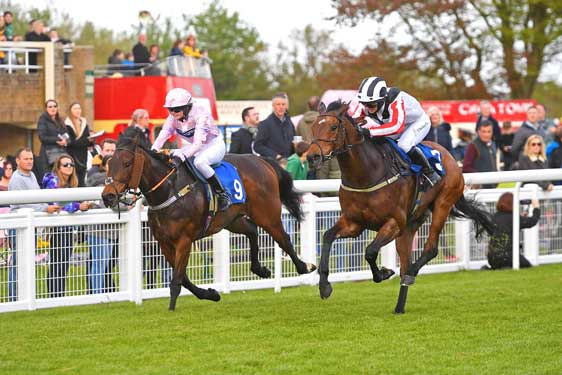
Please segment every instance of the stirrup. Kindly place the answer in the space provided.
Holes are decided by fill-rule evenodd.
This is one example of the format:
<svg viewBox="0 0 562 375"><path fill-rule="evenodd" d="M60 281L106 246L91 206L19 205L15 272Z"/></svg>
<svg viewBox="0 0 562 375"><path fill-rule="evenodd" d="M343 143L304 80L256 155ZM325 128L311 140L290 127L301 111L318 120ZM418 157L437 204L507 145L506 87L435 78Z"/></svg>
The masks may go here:
<svg viewBox="0 0 562 375"><path fill-rule="evenodd" d="M229 197L228 196L225 192L221 193L216 193L217 197L217 201L218 207L217 206L218 211L223 211L227 209L232 204Z"/></svg>

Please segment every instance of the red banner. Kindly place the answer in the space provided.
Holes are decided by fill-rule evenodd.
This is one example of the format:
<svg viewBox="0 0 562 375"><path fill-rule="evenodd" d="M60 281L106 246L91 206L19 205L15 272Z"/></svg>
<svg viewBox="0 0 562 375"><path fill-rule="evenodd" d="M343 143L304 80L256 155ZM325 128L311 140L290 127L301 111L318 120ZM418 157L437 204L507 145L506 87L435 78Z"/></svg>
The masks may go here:
<svg viewBox="0 0 562 375"><path fill-rule="evenodd" d="M426 112L430 107L435 106L439 108L442 113L444 120L450 123L476 123L480 107L480 100L467 100L463 101L424 101L420 103ZM513 121L520 122L526 120L526 111L528 107L536 105L536 100L532 99L526 99L524 100L506 100L490 101L492 108L492 115L501 123L503 121Z"/></svg>

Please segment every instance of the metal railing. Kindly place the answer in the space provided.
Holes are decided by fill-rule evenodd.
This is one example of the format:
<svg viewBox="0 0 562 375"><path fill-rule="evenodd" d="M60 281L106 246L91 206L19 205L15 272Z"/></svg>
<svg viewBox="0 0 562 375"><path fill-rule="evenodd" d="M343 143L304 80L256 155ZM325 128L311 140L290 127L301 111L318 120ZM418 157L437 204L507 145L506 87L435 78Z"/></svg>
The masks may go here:
<svg viewBox="0 0 562 375"><path fill-rule="evenodd" d="M49 215L28 210L0 215L0 312L115 301L132 301L140 304L144 298L169 297L168 287L171 273L147 224L147 212L138 205L120 216L108 209L93 210L82 213ZM194 283L227 293L234 290L269 288L280 291L282 287L317 283L317 273L299 276L290 260L286 259L279 248L265 232L259 231L260 261L272 270L272 279L260 279L250 272L249 244L245 237L224 231L194 243L187 272ZM562 187L556 187L553 192L543 193L535 184L520 188L516 186L520 199L539 198L542 212L540 224L523 232L524 254L534 264L562 262ZM296 250L305 261L318 263L322 234L335 223L341 213L337 197L319 198L307 193L302 204L305 214L304 222L298 223L284 211L282 219ZM463 269L477 269L486 263L486 240L476 243L470 221L448 219L440 239L438 257L422 269L422 273L451 272ZM337 240L332 247L330 280L335 282L349 280L368 280L372 276L363 254L366 246L375 236L375 232L365 231L359 238ZM0 204L99 199L101 187L27 192L0 192ZM467 190L492 210L501 193L515 189ZM299 190L337 189L340 181L334 180L294 182ZM380 264L398 271L399 265L393 243L381 250ZM414 241L414 257L419 256L429 232L429 220L420 229ZM475 174L464 177L473 183L490 182L491 174ZM542 179L562 180L562 170L540 172ZM518 171L518 180L531 179L533 172ZM512 177L499 173L494 181Z"/></svg>
<svg viewBox="0 0 562 375"><path fill-rule="evenodd" d="M170 56L150 64L115 64L99 65L95 66L94 71L95 76L100 77L112 77L145 76L166 76L189 77L204 78L208 79L212 78L209 60L195 58L190 56Z"/></svg>
<svg viewBox="0 0 562 375"><path fill-rule="evenodd" d="M38 48L21 46L21 44L26 42L2 42L0 49L0 53L4 54L3 62L0 65L0 72L4 71L11 74L17 71L24 71L26 74L40 70L43 70L43 65L34 64L30 64L30 54L40 54L44 52L43 48ZM69 70L74 67L67 61L72 52L72 48L68 47L63 48L65 62L64 63L64 69Z"/></svg>

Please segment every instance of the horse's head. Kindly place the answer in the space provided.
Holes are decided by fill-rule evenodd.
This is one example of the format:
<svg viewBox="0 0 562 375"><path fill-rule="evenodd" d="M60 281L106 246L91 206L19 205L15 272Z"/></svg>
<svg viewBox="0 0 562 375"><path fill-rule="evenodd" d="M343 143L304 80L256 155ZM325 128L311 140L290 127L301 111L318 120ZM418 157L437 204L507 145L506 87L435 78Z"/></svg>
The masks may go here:
<svg viewBox="0 0 562 375"><path fill-rule="evenodd" d="M312 125L312 134L314 138L308 151L308 156L309 164L315 168L319 168L323 162L331 159L339 154L347 152L352 146L363 142L364 139L353 120L347 113L350 104L339 100L330 104L327 109L322 103L320 109L320 114Z"/></svg>
<svg viewBox="0 0 562 375"><path fill-rule="evenodd" d="M102 199L107 207L114 207L119 201L122 196L129 191L135 190L139 187L144 165L144 153L136 139L132 139L120 136L115 153L108 163L107 176L104 189L102 193Z"/></svg>

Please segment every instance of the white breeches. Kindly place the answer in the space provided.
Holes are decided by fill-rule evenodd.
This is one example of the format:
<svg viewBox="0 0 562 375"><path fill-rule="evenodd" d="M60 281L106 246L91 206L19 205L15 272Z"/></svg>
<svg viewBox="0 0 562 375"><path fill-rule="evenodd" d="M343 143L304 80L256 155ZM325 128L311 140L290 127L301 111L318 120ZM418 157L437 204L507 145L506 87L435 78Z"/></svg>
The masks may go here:
<svg viewBox="0 0 562 375"><path fill-rule="evenodd" d="M221 136L219 136L209 143L202 146L202 148L195 154L194 163L195 166L203 175L207 179L213 176L214 172L211 165L221 162L225 155L226 150L225 148L225 144Z"/></svg>
<svg viewBox="0 0 562 375"><path fill-rule="evenodd" d="M407 153L415 146L422 142L425 137L428 133L431 127L430 122L420 121L410 125L404 130L399 139L397 143L402 150Z"/></svg>

